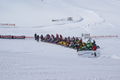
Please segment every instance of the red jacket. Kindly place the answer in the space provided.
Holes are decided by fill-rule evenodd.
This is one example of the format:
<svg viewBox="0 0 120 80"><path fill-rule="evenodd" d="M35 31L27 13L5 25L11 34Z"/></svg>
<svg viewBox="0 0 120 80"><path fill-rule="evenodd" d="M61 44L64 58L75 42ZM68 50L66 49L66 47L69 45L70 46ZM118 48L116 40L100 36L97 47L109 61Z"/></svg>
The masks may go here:
<svg viewBox="0 0 120 80"><path fill-rule="evenodd" d="M97 50L97 46L94 45L92 48L92 50L95 50L93 51Z"/></svg>

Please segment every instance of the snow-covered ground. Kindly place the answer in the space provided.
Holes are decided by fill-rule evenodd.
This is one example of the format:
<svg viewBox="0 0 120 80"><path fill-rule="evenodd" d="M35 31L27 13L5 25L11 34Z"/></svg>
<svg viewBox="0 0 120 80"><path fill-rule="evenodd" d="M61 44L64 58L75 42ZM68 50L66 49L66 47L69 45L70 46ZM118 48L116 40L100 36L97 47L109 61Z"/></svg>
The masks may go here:
<svg viewBox="0 0 120 80"><path fill-rule="evenodd" d="M41 42L37 42L33 39L17 40L4 39L0 39L0 80L119 80L120 78L120 41L120 37L116 38L100 38L96 39L97 44L101 46L101 53L100 57L94 58L90 58L77 55L79 54L74 50L56 45ZM17 25L15 27L7 26L0 26L0 35L20 35L33 36L34 33L46 35L47 33L52 34L57 34L55 33L61 34L64 36L75 36L79 37L83 33L91 33L91 35L120 35L119 20L120 22L120 10L119 12L120 6L120 1L118 0L68 0L43 0L41 3L41 0L31 0L27 1L21 0L18 1L14 0L0 0L0 23L12 23ZM73 17L73 21L64 21L55 23L51 21L54 19L65 19L69 17ZM77 22L76 21L82 18L82 20Z"/></svg>

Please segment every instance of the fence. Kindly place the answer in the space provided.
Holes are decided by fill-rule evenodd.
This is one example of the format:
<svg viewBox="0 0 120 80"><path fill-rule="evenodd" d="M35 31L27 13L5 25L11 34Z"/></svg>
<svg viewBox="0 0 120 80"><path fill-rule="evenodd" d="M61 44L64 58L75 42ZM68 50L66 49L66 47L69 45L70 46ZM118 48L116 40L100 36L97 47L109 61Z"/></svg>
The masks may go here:
<svg viewBox="0 0 120 80"><path fill-rule="evenodd" d="M17 26L15 24L11 24L5 23L0 23L1 26Z"/></svg>

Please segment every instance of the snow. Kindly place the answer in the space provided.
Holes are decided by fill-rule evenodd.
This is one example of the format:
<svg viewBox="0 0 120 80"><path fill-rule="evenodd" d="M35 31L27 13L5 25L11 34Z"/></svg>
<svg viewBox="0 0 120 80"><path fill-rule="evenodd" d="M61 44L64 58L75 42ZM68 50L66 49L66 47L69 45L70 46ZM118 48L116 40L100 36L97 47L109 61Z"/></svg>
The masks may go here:
<svg viewBox="0 0 120 80"><path fill-rule="evenodd" d="M25 0L27 1L22 0L18 1L14 0L8 1L10 0L0 0L0 23L7 23L16 24L15 27L8 26L4 26L0 25L0 35L20 35L33 36L34 33L46 35L47 34L57 34L55 33L61 34L64 36L75 36L80 37L82 33L89 33L96 36L103 35L118 35L118 38L100 38L96 39L97 44L101 46L100 52L100 56L96 58L90 58L83 56L78 55L77 51L72 49L66 48L62 46L47 43L41 42L37 42L33 39L23 39L18 40L14 39L15 40L9 39L0 39L0 80L119 80L120 78L120 44L119 38L120 32L119 24L120 18L120 13L119 8L120 10L119 0L77 0L43 0L43 2L40 0ZM51 19L65 19L69 17L73 17L73 19L77 20L80 18L84 19L79 22L70 21L70 22L66 21L61 24L61 22L54 23Z"/></svg>

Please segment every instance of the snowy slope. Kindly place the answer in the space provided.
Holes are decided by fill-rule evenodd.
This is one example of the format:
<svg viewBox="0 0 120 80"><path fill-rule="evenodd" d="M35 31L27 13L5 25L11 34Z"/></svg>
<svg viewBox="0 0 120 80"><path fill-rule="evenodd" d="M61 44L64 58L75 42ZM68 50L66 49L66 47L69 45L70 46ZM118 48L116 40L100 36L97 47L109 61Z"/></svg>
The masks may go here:
<svg viewBox="0 0 120 80"><path fill-rule="evenodd" d="M24 3L24 0L18 1L13 0L8 2L3 0L1 4L1 6L4 8L0 10L2 11L0 18L1 16L0 22L3 23L7 22L10 23L16 23L16 25L21 26L43 26L43 24L50 24L52 19L56 19L70 17L80 17L82 16L84 20L87 20L87 22L93 23L95 22L99 22L103 20L95 13L89 10L84 10L86 9L80 8L75 6L75 7L70 4L68 4L61 0L55 1L57 0L50 0L52 1L46 0L42 2L37 0L35 1L37 2L30 0L32 1L25 1Z"/></svg>
<svg viewBox="0 0 120 80"><path fill-rule="evenodd" d="M120 49L119 51L120 45L120 38L100 38L96 39L96 41L98 45L99 44L101 48L101 56L97 58L90 58L79 56L78 57L78 53L74 50L60 46L41 42L37 42L33 39L19 40L0 39L0 80L119 80L120 78ZM0 26L0 34L2 35L6 34L7 35L20 35L33 36L35 32L36 33L41 34L57 34L55 33L61 34L64 36L81 36L81 33L91 33L91 35L119 35L120 33L119 23L120 19L119 10L120 9L119 0L78 0L44 0L42 3L41 0L25 0L27 1L22 0L18 1L14 0L8 1L10 0L0 0L0 23L14 23L18 26L12 28L8 26ZM50 20L55 19L65 19L68 17L74 17L72 18L78 21L79 17L84 19L83 20L79 22L66 21L60 22L55 23Z"/></svg>

